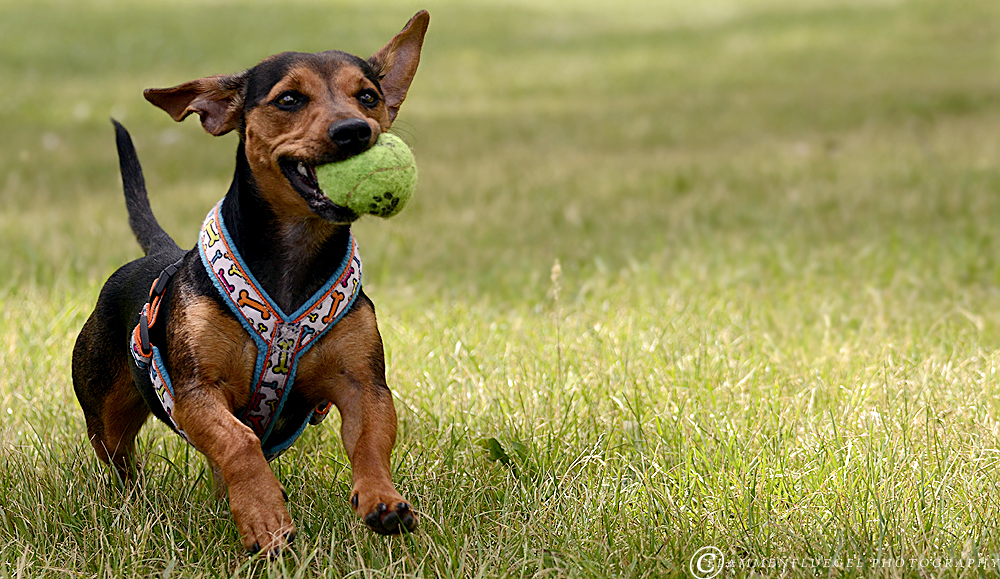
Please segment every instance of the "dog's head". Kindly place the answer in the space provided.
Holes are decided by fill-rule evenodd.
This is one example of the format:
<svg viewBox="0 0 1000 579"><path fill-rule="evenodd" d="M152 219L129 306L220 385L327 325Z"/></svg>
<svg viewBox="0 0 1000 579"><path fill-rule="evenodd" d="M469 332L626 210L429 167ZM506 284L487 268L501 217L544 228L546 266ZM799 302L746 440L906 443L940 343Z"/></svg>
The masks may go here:
<svg viewBox="0 0 1000 579"><path fill-rule="evenodd" d="M417 69L424 37L429 21L429 13L421 10L379 51L366 60L340 51L313 53L288 52L272 56L245 72L197 79L171 88L145 90L144 97L179 121L196 112L205 130L215 136L238 130L258 191L279 215L302 216L312 213L332 222L350 222L358 215L329 201L318 186L314 168L322 164L343 160L366 150L375 143L379 134L388 130L394 121Z"/></svg>

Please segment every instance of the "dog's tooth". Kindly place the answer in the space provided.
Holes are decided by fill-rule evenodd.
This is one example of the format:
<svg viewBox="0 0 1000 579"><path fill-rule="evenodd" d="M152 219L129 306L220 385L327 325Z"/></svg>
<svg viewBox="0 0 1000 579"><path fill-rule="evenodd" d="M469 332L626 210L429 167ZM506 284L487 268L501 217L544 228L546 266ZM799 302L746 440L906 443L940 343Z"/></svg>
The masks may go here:
<svg viewBox="0 0 1000 579"><path fill-rule="evenodd" d="M302 162L299 162L297 168L298 172L303 176L308 176L307 170L305 166Z"/></svg>

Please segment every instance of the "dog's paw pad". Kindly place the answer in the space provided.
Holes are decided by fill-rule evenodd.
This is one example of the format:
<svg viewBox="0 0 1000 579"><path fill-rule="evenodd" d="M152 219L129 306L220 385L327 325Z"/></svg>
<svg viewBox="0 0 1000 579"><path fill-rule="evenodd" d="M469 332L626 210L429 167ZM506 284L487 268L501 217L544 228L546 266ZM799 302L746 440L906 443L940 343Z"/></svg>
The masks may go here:
<svg viewBox="0 0 1000 579"><path fill-rule="evenodd" d="M417 520L409 504L405 502L398 502L391 508L384 503L380 503L370 512L364 518L366 525L375 532L388 535L414 531L417 527Z"/></svg>

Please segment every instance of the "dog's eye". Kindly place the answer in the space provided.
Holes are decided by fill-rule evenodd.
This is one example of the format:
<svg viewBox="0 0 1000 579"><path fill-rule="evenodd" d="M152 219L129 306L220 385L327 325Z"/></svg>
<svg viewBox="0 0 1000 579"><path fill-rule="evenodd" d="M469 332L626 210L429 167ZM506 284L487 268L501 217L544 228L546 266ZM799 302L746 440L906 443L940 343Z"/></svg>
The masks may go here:
<svg viewBox="0 0 1000 579"><path fill-rule="evenodd" d="M295 91L286 91L278 96L273 102L278 108L287 111L292 111L302 107L308 100L304 95Z"/></svg>
<svg viewBox="0 0 1000 579"><path fill-rule="evenodd" d="M362 105L368 108L373 108L379 103L379 96L374 90L366 89L359 93L356 98Z"/></svg>

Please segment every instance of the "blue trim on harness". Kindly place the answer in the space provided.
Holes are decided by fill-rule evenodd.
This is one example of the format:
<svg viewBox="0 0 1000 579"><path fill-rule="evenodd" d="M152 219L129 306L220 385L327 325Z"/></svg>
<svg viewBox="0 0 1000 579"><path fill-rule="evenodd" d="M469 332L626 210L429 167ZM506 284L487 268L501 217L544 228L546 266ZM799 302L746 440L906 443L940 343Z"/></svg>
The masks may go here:
<svg viewBox="0 0 1000 579"><path fill-rule="evenodd" d="M215 209L216 219L221 236L229 248L230 257L240 266L248 281L276 314L284 324L291 324L318 305L322 299L341 278L354 256L355 251L348 251L335 272L326 283L292 314L288 315L276 304L246 265L242 257L236 250L222 216L221 200ZM258 392L264 379L263 372L271 346L241 313L228 288L224 288L203 245L199 242L199 253L213 283L227 304L254 340L258 348L254 374L257 378L254 388L254 394ZM299 348L303 335L299 337L286 385L265 431L260 437L263 445L267 443L291 391L299 361L306 351L345 315L358 295L353 291L345 308L304 346ZM287 441L280 441L264 449L264 454L276 456L288 448L299 437L316 413L313 409L294 434ZM246 423L246 416L251 409L249 405L237 418ZM351 235L349 250L355 242Z"/></svg>

